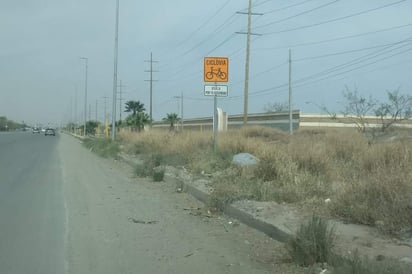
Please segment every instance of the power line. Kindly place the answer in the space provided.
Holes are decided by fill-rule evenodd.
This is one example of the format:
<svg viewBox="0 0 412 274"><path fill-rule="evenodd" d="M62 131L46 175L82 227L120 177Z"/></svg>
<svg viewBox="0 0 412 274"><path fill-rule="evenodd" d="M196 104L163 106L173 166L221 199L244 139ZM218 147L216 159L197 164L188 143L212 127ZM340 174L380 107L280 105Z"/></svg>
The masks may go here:
<svg viewBox="0 0 412 274"><path fill-rule="evenodd" d="M299 62L303 61L319 59L324 58L341 55L347 54L364 51L373 49L380 48L392 45L395 43L390 43L388 44L384 44L375 46L360 48L351 50L343 51L327 54L314 56L301 58L296 59L292 60L295 62Z"/></svg>
<svg viewBox="0 0 412 274"><path fill-rule="evenodd" d="M386 46L384 49L376 51L354 59L350 61L333 67L322 71L311 75L300 79L294 82L297 83L305 81L311 78L328 74L341 70L349 66L352 66L366 61L372 59L399 49L408 45L409 43L406 44L393 49L391 49L393 46L401 44L411 40L411 38L409 38L399 42L391 44L390 46Z"/></svg>
<svg viewBox="0 0 412 274"><path fill-rule="evenodd" d="M266 13L264 14L268 14L277 12L281 11L294 7L313 1L314 0L307 0L294 4L281 8L280 8L273 10L264 12Z"/></svg>
<svg viewBox="0 0 412 274"><path fill-rule="evenodd" d="M224 45L225 44L236 36L237 35L233 34L231 35L226 39L219 44L207 53L206 56L207 56L217 49Z"/></svg>
<svg viewBox="0 0 412 274"><path fill-rule="evenodd" d="M199 60L197 58L196 60L189 62L181 66L180 67L180 68L176 70L172 73L170 75L172 78L177 75L180 75L189 65L194 63L195 62L199 62ZM204 55L207 56L217 49L224 45L225 44L236 36L235 34L231 34L230 36L225 39L211 50L207 53ZM192 74L194 75L197 73L195 72ZM187 75L184 77L187 78Z"/></svg>
<svg viewBox="0 0 412 274"><path fill-rule="evenodd" d="M394 2L373 8L348 15L324 21L323 21L316 23L302 26L276 31L274 32L264 33L264 35L268 35L284 33L299 30L310 28L325 24L334 22L339 21L353 17L369 13L378 10L390 7L391 6L397 5L401 3L407 1L405 0L399 0L401 1Z"/></svg>
<svg viewBox="0 0 412 274"><path fill-rule="evenodd" d="M249 78L253 79L257 78L257 77L270 72L277 69L282 67L288 64L288 61L286 61L282 63L274 66L266 70L256 73ZM238 82L233 83L233 85L237 85L241 83L242 83L242 81L238 81Z"/></svg>
<svg viewBox="0 0 412 274"><path fill-rule="evenodd" d="M302 78L295 81L295 87L300 87L305 86L316 83L336 77L341 75L346 74L377 63L399 55L408 52L412 51L412 47L407 49L400 52L395 53L391 55L383 57L379 59L373 61L356 67L345 71L340 72L318 79L308 82L310 78L314 78L318 76L322 76L321 74L322 72L317 73L312 75L311 76ZM273 90L284 88L285 90L282 91L287 91L287 87L288 85L289 84L286 83L270 88L259 90L260 91L251 92L252 95L256 96L265 95L268 93L273 92ZM239 97L241 96L237 96L235 97Z"/></svg>
<svg viewBox="0 0 412 274"><path fill-rule="evenodd" d="M195 30L190 34L189 35L185 40L180 43L183 44L187 41L187 40L191 38L199 31L209 23L226 7L231 0L227 0L221 7L217 9L215 13L206 20Z"/></svg>
<svg viewBox="0 0 412 274"><path fill-rule="evenodd" d="M175 59L181 58L182 57L193 51L198 48L206 42L210 41L210 37L211 38L221 31L226 27L226 24L228 26L234 23L238 18L237 18L234 13L232 16L227 19L224 23L219 26L213 31L204 39L196 44L191 48L184 53L174 58ZM187 67L187 64L183 64L173 69L176 71L181 69ZM167 66L167 65L164 67L162 67L163 70L168 67ZM189 63L189 64L193 63L193 61ZM228 21L233 20L230 22Z"/></svg>
<svg viewBox="0 0 412 274"><path fill-rule="evenodd" d="M227 0L227 1L223 3L223 5L218 8L211 16L207 17L207 19L198 27L192 32L183 40L178 44L175 46L176 48L180 47L184 44L198 32L207 25L211 22L213 22L213 18L215 18L231 1L232 0Z"/></svg>
<svg viewBox="0 0 412 274"><path fill-rule="evenodd" d="M351 69L330 75L323 78L318 79L312 82L299 84L296 86L299 87L310 84L315 83L329 79L334 78L334 77L349 73L360 69L377 63L388 59L399 55L404 53L412 51L412 47L411 47L407 49L382 58L376 60L356 67Z"/></svg>
<svg viewBox="0 0 412 274"><path fill-rule="evenodd" d="M318 41L301 43L277 47L267 48L255 49L258 50L277 50L289 48L295 48L299 47L308 46L326 43L338 41L355 38L369 35L384 32L390 31L403 28L410 27L412 26L412 23L407 23L409 24L400 25L379 30L361 33L352 35L337 37L335 38L322 40Z"/></svg>
<svg viewBox="0 0 412 274"><path fill-rule="evenodd" d="M199 47L207 41L210 41L210 38L215 35L216 35L216 33L220 32L226 24L229 24L228 22L233 18L234 18L235 14L234 14L226 20L225 21L223 24L218 27L212 32L204 39L195 45L191 48L180 55L181 56L182 56L186 55L194 50ZM233 24L235 20L233 20L230 24Z"/></svg>
<svg viewBox="0 0 412 274"><path fill-rule="evenodd" d="M271 0L263 0L265 1L255 3L253 6L253 8L260 6L264 4L273 1Z"/></svg>
<svg viewBox="0 0 412 274"><path fill-rule="evenodd" d="M303 15L307 14L311 12L316 11L340 1L341 0L334 0L334 1L326 3L311 9L307 10L285 18L275 21L258 26L255 27L255 29L263 28L269 26L286 21L297 17Z"/></svg>
<svg viewBox="0 0 412 274"><path fill-rule="evenodd" d="M274 1L272 0L265 0L261 2L257 2L253 4L252 3L252 8L254 8L260 6L269 2ZM239 11L243 12L247 12L248 10L248 8L244 8Z"/></svg>
<svg viewBox="0 0 412 274"><path fill-rule="evenodd" d="M331 68L311 75L303 78L298 79L295 83L294 87L300 87L316 83L336 77L341 75L346 74L377 63L399 55L412 51L412 47L411 47L404 50L375 60L344 71L338 72L334 74L318 79L315 78L332 73L338 70L339 67L339 70L343 69L349 65L356 65L376 57L382 56L382 52L378 55L376 51L374 56L369 56L373 54L368 54L364 56ZM288 83L284 83L276 86L256 91L250 93L253 97L267 95L265 94L273 93L276 89L282 89L277 92L287 91ZM397 43L395 43L386 50L386 54L404 47L410 43L393 49L389 49L394 45L407 41L412 40L409 38ZM226 99L239 98L242 96L232 96ZM316 79L317 80L309 81L312 79ZM363 57L368 57L366 59ZM364 60L360 59L364 58Z"/></svg>

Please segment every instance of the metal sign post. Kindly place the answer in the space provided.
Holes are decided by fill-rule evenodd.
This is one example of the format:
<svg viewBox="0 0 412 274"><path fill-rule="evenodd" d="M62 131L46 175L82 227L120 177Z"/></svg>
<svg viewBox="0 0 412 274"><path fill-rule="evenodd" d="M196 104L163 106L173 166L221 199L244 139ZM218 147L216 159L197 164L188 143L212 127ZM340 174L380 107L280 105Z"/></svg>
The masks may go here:
<svg viewBox="0 0 412 274"><path fill-rule="evenodd" d="M214 109L213 130L213 146L215 153L217 150L217 138L218 124L218 120L217 103L217 97L215 94L214 99Z"/></svg>
<svg viewBox="0 0 412 274"><path fill-rule="evenodd" d="M205 85L204 92L205 96L214 96L213 113L213 148L216 153L217 150L217 142L218 120L217 101L217 97L228 96L228 91L227 86L218 86L216 82L228 82L228 77L229 71L228 69L229 65L229 61L228 57L205 57L204 60L204 75L203 73L204 82L210 82L215 84L213 85Z"/></svg>

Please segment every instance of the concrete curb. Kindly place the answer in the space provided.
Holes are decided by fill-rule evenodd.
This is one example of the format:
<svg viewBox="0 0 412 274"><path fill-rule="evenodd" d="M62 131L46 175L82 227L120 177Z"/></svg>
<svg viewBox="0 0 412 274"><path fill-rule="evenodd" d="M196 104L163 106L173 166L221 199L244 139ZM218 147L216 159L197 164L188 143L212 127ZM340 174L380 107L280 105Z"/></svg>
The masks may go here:
<svg viewBox="0 0 412 274"><path fill-rule="evenodd" d="M227 205L223 210L224 214L232 218L236 219L240 222L265 234L275 240L281 242L287 242L292 236L292 235L271 224L255 218L255 217L248 213L231 205ZM210 194L190 184L189 184L178 178L165 174L164 181L168 182L172 182L177 185L182 186L185 191L186 192L201 202L207 204L210 199ZM131 159L126 158L124 155L119 155L119 159L120 159L129 165L134 167L137 163Z"/></svg>
<svg viewBox="0 0 412 274"><path fill-rule="evenodd" d="M84 140L86 138L83 136L77 135L69 132L65 132L64 130L63 134L64 133L71 136L76 138L80 140Z"/></svg>

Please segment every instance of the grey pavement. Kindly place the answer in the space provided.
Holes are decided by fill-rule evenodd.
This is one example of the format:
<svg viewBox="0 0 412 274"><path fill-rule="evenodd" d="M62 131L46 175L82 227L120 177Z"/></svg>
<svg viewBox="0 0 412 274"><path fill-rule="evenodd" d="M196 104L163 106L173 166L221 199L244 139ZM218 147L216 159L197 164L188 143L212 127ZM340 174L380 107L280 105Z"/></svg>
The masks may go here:
<svg viewBox="0 0 412 274"><path fill-rule="evenodd" d="M27 133L0 133L0 273L100 273L276 273L272 258L281 245L265 235L242 224L232 226L224 216L208 216L207 212L200 210L192 214L191 208L203 208L203 205L189 195L175 192L176 187L168 182L157 183L133 177L133 168L118 161L100 158L81 145L79 140L63 134L53 137Z"/></svg>
<svg viewBox="0 0 412 274"><path fill-rule="evenodd" d="M34 134L26 132L18 133L0 133L0 140L0 273L6 273L10 274L17 273L49 274L64 273L65 262L64 257L64 242L65 214L60 165L57 149L59 137L45 136L41 134Z"/></svg>

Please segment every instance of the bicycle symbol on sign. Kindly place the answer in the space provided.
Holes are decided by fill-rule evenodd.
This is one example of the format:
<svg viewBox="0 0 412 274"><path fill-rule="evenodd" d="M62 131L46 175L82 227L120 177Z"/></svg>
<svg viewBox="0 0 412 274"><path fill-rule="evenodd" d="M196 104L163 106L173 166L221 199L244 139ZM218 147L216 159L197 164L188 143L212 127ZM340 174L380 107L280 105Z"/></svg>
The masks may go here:
<svg viewBox="0 0 412 274"><path fill-rule="evenodd" d="M216 76L223 80L227 79L227 73L222 71L221 68L215 69L212 66L210 70L210 71L207 72L205 76L206 76L206 78L210 80L214 78L214 76Z"/></svg>

